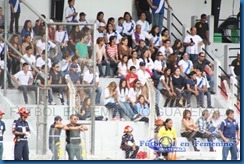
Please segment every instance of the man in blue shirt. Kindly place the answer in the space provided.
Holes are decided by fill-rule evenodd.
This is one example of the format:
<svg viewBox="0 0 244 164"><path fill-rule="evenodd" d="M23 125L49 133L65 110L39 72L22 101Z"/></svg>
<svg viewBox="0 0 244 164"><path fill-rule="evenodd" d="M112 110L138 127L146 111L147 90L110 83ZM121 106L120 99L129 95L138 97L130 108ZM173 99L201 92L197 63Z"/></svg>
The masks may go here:
<svg viewBox="0 0 244 164"><path fill-rule="evenodd" d="M20 32L18 30L19 25L20 9L20 0L9 0L11 14L10 27L10 33L13 33L13 25L15 22L15 34L20 34Z"/></svg>
<svg viewBox="0 0 244 164"><path fill-rule="evenodd" d="M2 118L4 114L4 113L1 109L0 112L0 160L2 160L3 148L3 135L6 129L5 128L5 124L2 120Z"/></svg>
<svg viewBox="0 0 244 164"><path fill-rule="evenodd" d="M226 114L227 118L224 120L222 122L219 128L219 133L224 142L229 144L227 146L225 145L223 146L222 155L222 160L227 160L227 157L230 150L231 154L231 160L237 160L237 145L239 144L240 138L240 134L239 127L237 122L234 118L234 112L232 109L228 109L227 111L226 109Z"/></svg>
<svg viewBox="0 0 244 164"><path fill-rule="evenodd" d="M168 0L147 0L152 10L153 20L153 26L158 26L161 33L163 25L164 14L164 10L165 2L167 3L168 7L168 8L172 9L170 5L169 4Z"/></svg>

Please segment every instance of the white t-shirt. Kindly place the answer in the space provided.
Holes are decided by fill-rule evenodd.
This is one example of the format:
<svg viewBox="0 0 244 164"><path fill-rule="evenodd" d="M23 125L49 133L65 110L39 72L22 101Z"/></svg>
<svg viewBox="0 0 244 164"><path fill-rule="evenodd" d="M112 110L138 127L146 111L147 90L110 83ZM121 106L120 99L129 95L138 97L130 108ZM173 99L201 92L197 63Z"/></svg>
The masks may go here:
<svg viewBox="0 0 244 164"><path fill-rule="evenodd" d="M160 78L160 80L157 87L158 90L166 89L166 88L163 83L162 80L165 80L165 76L163 74ZM168 77L166 81L165 81L168 86L169 86L169 80L172 80L171 75L169 79Z"/></svg>
<svg viewBox="0 0 244 164"><path fill-rule="evenodd" d="M78 18L77 21L80 22L78 23L82 25L79 25L79 29L82 30L82 28L86 26L87 27L91 29L90 25L89 27L88 25L88 21L87 20L83 21L80 21Z"/></svg>
<svg viewBox="0 0 244 164"><path fill-rule="evenodd" d="M120 93L120 90L118 86L117 90L119 98L119 101L122 102L126 102L126 96L128 96L128 91L129 93L128 88L122 89Z"/></svg>
<svg viewBox="0 0 244 164"><path fill-rule="evenodd" d="M196 77L197 83L197 87L202 88L202 86L206 86L206 81L204 77L203 76L199 77L198 76Z"/></svg>
<svg viewBox="0 0 244 164"><path fill-rule="evenodd" d="M129 91L128 96L132 102L136 103L137 101L137 97L138 99L139 95L141 95L141 89L137 91L134 90L134 88L130 88Z"/></svg>
<svg viewBox="0 0 244 164"><path fill-rule="evenodd" d="M25 58L28 62L29 62L33 65L35 65L36 60L34 55L30 55L30 57L26 54L24 54L20 61L22 65L24 63L26 63L24 62L26 61L22 58ZM32 70L31 66L29 66L29 70Z"/></svg>
<svg viewBox="0 0 244 164"><path fill-rule="evenodd" d="M61 72L62 71L68 71L69 69L69 62L66 61L68 60L62 59L60 67Z"/></svg>
<svg viewBox="0 0 244 164"><path fill-rule="evenodd" d="M110 103L114 103L115 101L114 97L111 97L107 99L105 98L110 96L110 94L109 90L107 87L104 91L104 105L105 105L110 102Z"/></svg>
<svg viewBox="0 0 244 164"><path fill-rule="evenodd" d="M136 25L134 21L135 20L132 20L129 22L124 21L123 25L124 29L124 33L127 35L132 35L133 33L134 28L135 30Z"/></svg>
<svg viewBox="0 0 244 164"><path fill-rule="evenodd" d="M119 76L126 76L127 74L127 66L124 64L123 66L121 62L119 62L118 67L118 69L120 69L122 74L119 74Z"/></svg>
<svg viewBox="0 0 244 164"><path fill-rule="evenodd" d="M141 29L146 32L150 31L149 30L149 24L146 20L143 22L140 20L139 20L135 23L141 25Z"/></svg>
<svg viewBox="0 0 244 164"><path fill-rule="evenodd" d="M188 54L200 54L198 53L202 52L202 46L199 46L199 44L202 40L202 38L198 35L193 35L195 36L189 35L187 35L184 40L185 43L187 43L191 42L191 37L192 39L195 44L192 46L187 46L186 51Z"/></svg>
<svg viewBox="0 0 244 164"><path fill-rule="evenodd" d="M115 36L116 38L116 44L119 44L120 43L120 39L123 37L119 34L120 33L114 32L110 33L107 33L106 36L109 43L109 39L111 36Z"/></svg>
<svg viewBox="0 0 244 164"><path fill-rule="evenodd" d="M154 62L154 70L160 70L161 71L163 67L167 67L166 61L162 61L156 60Z"/></svg>
<svg viewBox="0 0 244 164"><path fill-rule="evenodd" d="M93 80L93 76L94 76L92 72L91 74L89 70L88 70L84 73L83 77L83 81L85 81L89 83L90 84L91 84ZM99 82L99 76L97 72L95 74L95 81L98 82Z"/></svg>
<svg viewBox="0 0 244 164"><path fill-rule="evenodd" d="M190 73L193 66L193 64L191 60L186 61L182 59L182 61L181 59L178 63L178 66L182 66L183 70L185 74L189 74Z"/></svg>
<svg viewBox="0 0 244 164"><path fill-rule="evenodd" d="M65 17L67 17L72 14L76 12L74 7L72 7L72 8L68 6L65 11ZM76 20L76 17L73 19L73 16L65 19L69 22L71 22L73 20Z"/></svg>
<svg viewBox="0 0 244 164"><path fill-rule="evenodd" d="M154 68L154 64L151 58L147 58L149 59L149 62L146 58L145 62L146 64L146 68L148 68L151 72ZM139 62L142 62L144 60L141 58L140 57Z"/></svg>
<svg viewBox="0 0 244 164"><path fill-rule="evenodd" d="M29 71L25 74L23 70L21 71L20 71L13 76L18 80L21 85L28 85L28 84L31 78L32 80L33 78L33 76L31 72Z"/></svg>
<svg viewBox="0 0 244 164"><path fill-rule="evenodd" d="M146 81L149 77L150 79L150 74L146 71L144 71L140 69L139 69L136 74L137 74L138 78L141 83L141 84L143 87L146 83Z"/></svg>
<svg viewBox="0 0 244 164"><path fill-rule="evenodd" d="M167 51L165 47L166 46L161 46L159 49L159 53L160 52L166 57L167 57L171 54L173 53L173 50L170 46Z"/></svg>
<svg viewBox="0 0 244 164"><path fill-rule="evenodd" d="M42 42L42 41L40 38L37 42L36 46L40 48L42 52L44 49L45 51L46 42ZM49 41L48 42L47 49L49 52L50 48L55 48L56 46L53 42ZM39 55L41 55L40 53Z"/></svg>
<svg viewBox="0 0 244 164"><path fill-rule="evenodd" d="M129 59L127 64L128 68L129 71L131 66L135 66L136 67L136 71L140 69L139 63L140 63L139 59L136 59L136 64L133 63L132 59Z"/></svg>
<svg viewBox="0 0 244 164"><path fill-rule="evenodd" d="M41 58L43 57L38 57L36 61L36 67L42 67L45 63L45 59ZM50 69L52 64L50 59L48 57L48 66Z"/></svg>
<svg viewBox="0 0 244 164"><path fill-rule="evenodd" d="M156 35L157 36L153 36L151 33L150 36L153 40L152 42L154 46L160 47L158 46L160 46L160 42L162 42L161 39L161 37Z"/></svg>
<svg viewBox="0 0 244 164"><path fill-rule="evenodd" d="M55 36L55 40L62 43L63 39L65 44L66 43L67 43L69 39L68 40L68 35L67 31L56 31Z"/></svg>

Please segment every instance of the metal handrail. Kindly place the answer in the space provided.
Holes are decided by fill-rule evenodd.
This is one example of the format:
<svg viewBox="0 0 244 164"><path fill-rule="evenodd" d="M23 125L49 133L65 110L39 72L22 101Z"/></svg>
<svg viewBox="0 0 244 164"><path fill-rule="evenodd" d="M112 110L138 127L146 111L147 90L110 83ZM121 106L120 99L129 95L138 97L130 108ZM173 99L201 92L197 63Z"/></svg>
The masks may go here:
<svg viewBox="0 0 244 164"><path fill-rule="evenodd" d="M178 22L181 26L183 26L182 22L178 19L174 13L172 13L172 15Z"/></svg>
<svg viewBox="0 0 244 164"><path fill-rule="evenodd" d="M207 49L202 48L202 49L205 53L206 55L207 53L208 57L209 57L213 60L211 61L214 61L214 58L205 50Z"/></svg>
<svg viewBox="0 0 244 164"><path fill-rule="evenodd" d="M172 25L181 36L182 36L182 34L174 24L172 22Z"/></svg>
<svg viewBox="0 0 244 164"><path fill-rule="evenodd" d="M220 68L222 72L229 78L231 77L224 71L224 69L220 66L219 65L219 70Z"/></svg>
<svg viewBox="0 0 244 164"><path fill-rule="evenodd" d="M225 92L227 91L225 91L220 87L222 86L218 86L218 87L228 98L228 94Z"/></svg>
<svg viewBox="0 0 244 164"><path fill-rule="evenodd" d="M178 38L171 32L171 35L176 39Z"/></svg>
<svg viewBox="0 0 244 164"><path fill-rule="evenodd" d="M229 50L240 50L240 48L235 48L231 47L233 48L229 48Z"/></svg>

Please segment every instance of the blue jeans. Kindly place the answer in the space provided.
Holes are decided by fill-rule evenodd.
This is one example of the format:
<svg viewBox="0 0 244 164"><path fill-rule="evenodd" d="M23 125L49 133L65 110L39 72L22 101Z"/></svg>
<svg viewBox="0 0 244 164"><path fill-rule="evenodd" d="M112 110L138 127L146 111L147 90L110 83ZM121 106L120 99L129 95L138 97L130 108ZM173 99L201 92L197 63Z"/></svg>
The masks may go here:
<svg viewBox="0 0 244 164"><path fill-rule="evenodd" d="M209 128L209 132L211 132L216 138L220 139L221 138L218 132L216 127L212 126Z"/></svg>
<svg viewBox="0 0 244 164"><path fill-rule="evenodd" d="M231 153L231 160L237 160L237 148L235 143L235 139L231 139L230 138L229 145L230 146L223 146L222 153L222 160L227 160L227 157L230 150ZM234 143L232 144L230 144L230 143Z"/></svg>
<svg viewBox="0 0 244 164"><path fill-rule="evenodd" d="M101 64L97 64L99 71L99 75L102 77L107 76L111 76L110 69L110 63L103 60L102 59ZM102 65L103 67L105 64L106 67L105 72L105 76L102 69Z"/></svg>
<svg viewBox="0 0 244 164"><path fill-rule="evenodd" d="M95 89L96 95L95 100L95 104L100 104L100 100L102 91L101 87L97 87L97 89ZM93 95L92 91L91 87L88 91L89 97L92 97L92 93ZM86 91L85 90L85 92L86 92Z"/></svg>
<svg viewBox="0 0 244 164"><path fill-rule="evenodd" d="M127 102L119 102L119 104L123 110L126 116L127 115L130 119L134 119L133 118L135 114L132 109L129 103L130 102L125 101Z"/></svg>
<svg viewBox="0 0 244 164"><path fill-rule="evenodd" d="M197 62L198 56L198 54L189 54L190 59L192 62L193 64L196 60Z"/></svg>
<svg viewBox="0 0 244 164"><path fill-rule="evenodd" d="M207 97L207 107L210 107L211 105L211 95L209 91L205 92L201 91L199 91L199 98L200 96L199 100L199 104L202 106L204 105L204 95L208 96Z"/></svg>
<svg viewBox="0 0 244 164"><path fill-rule="evenodd" d="M0 142L0 160L2 160L3 150L3 144L4 143Z"/></svg>
<svg viewBox="0 0 244 164"><path fill-rule="evenodd" d="M159 32L163 31L162 30L163 25L164 13L154 13L153 16L153 26L155 26L155 25L159 27Z"/></svg>
<svg viewBox="0 0 244 164"><path fill-rule="evenodd" d="M214 91L214 77L207 74L206 73L206 77L209 82L210 87L209 90L210 91Z"/></svg>

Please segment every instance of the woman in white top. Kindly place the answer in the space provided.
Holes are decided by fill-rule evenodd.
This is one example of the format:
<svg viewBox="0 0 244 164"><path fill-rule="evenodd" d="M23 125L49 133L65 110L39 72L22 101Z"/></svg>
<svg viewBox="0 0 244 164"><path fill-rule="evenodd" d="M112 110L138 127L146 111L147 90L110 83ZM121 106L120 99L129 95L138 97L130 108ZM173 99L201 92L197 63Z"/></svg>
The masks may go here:
<svg viewBox="0 0 244 164"><path fill-rule="evenodd" d="M134 113L137 113L137 109L136 111L137 107L136 106L137 100L140 94L141 96L142 92L142 89L140 80L136 79L134 82L134 86L129 89L128 97L129 97L131 108L133 109Z"/></svg>
<svg viewBox="0 0 244 164"><path fill-rule="evenodd" d="M106 36L106 40L109 41L109 39L111 36L115 36L116 38L116 44L118 45L122 37L120 34L115 31L113 25L110 23L108 23L106 29L107 32L105 38Z"/></svg>
<svg viewBox="0 0 244 164"><path fill-rule="evenodd" d="M126 35L128 38L128 43L129 47L132 47L132 35L135 29L136 24L135 24L134 20L132 20L131 14L129 12L125 12L124 15L124 20L125 20L123 24L124 30L125 37Z"/></svg>
<svg viewBox="0 0 244 164"><path fill-rule="evenodd" d="M124 121L123 116L123 110L119 104L118 101L118 96L117 85L114 81L112 82L111 82L105 90L104 93L104 103L105 107L111 110L113 109L112 120L117 120L116 115L118 111L119 113L121 122L122 121Z"/></svg>
<svg viewBox="0 0 244 164"><path fill-rule="evenodd" d="M210 119L211 127L210 125L209 131L217 138L221 138L218 132L218 130L220 126L221 122L220 117L220 113L217 109L216 111L214 111L211 118Z"/></svg>
<svg viewBox="0 0 244 164"><path fill-rule="evenodd" d="M179 68L180 66L181 76L186 77L193 69L193 64L191 60L189 60L189 56L188 55L186 51L183 56L183 60L182 58L178 63Z"/></svg>
<svg viewBox="0 0 244 164"><path fill-rule="evenodd" d="M97 14L96 21L95 22L98 29L99 25L98 27L99 23L101 23L101 22L105 24L106 26L106 22L104 18L104 13L101 11L100 10Z"/></svg>
<svg viewBox="0 0 244 164"><path fill-rule="evenodd" d="M153 26L150 32L150 36L152 39L152 44L153 42L152 48L151 50L153 51L150 53L155 54L155 52L157 52L162 45L162 42L159 30L159 27L155 25L156 26ZM152 55L152 60L154 61L156 57L155 55Z"/></svg>
<svg viewBox="0 0 244 164"><path fill-rule="evenodd" d="M121 79L125 79L128 72L127 65L128 60L128 56L127 55L123 55L122 60L119 62L118 67L118 75Z"/></svg>
<svg viewBox="0 0 244 164"><path fill-rule="evenodd" d="M58 59L60 60L62 59L62 55L63 55L62 51L65 52L67 50L68 42L69 39L68 34L66 30L64 30L64 26L62 25L58 25L57 28L57 30L55 34L55 44L57 45L58 49Z"/></svg>
<svg viewBox="0 0 244 164"><path fill-rule="evenodd" d="M143 52L142 56L143 57L139 59L140 63L142 61L146 63L146 69L148 69L152 74L152 70L154 69L154 64L151 58L152 57L149 57L150 52L151 51L147 50Z"/></svg>
<svg viewBox="0 0 244 164"><path fill-rule="evenodd" d="M135 66L136 70L137 71L138 71L140 67L139 64L140 62L138 58L137 60L137 54L136 50L132 50L131 54L132 58L128 60L128 64L126 65L128 65L128 69L130 69L131 66Z"/></svg>
<svg viewBox="0 0 244 164"><path fill-rule="evenodd" d="M123 110L126 115L132 120L133 120L133 119L135 115L135 114L132 109L130 105L130 100L128 96L129 90L128 92L127 83L125 79L121 79L119 85L118 89L117 87L118 94L118 98L119 104Z"/></svg>
<svg viewBox="0 0 244 164"><path fill-rule="evenodd" d="M97 39L96 50L97 64L99 71L99 76L102 77L110 76L110 64L107 57L106 52L104 41L104 38L100 37L98 38ZM102 67L104 64L106 67L105 71L105 75L104 75Z"/></svg>

